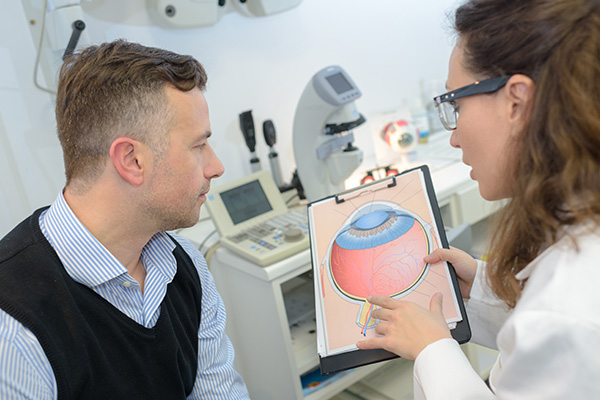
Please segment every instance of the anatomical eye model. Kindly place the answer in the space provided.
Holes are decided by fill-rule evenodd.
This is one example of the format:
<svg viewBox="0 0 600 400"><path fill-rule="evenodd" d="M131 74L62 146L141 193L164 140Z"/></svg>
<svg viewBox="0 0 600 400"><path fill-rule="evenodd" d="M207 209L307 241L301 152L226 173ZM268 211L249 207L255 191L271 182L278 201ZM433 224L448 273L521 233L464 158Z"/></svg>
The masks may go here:
<svg viewBox="0 0 600 400"><path fill-rule="evenodd" d="M352 214L334 237L330 245L327 272L331 283L336 293L347 301L362 305L356 319L356 323L361 329L361 334L366 335L366 329L376 326L376 321L369 318L372 307L366 299L370 294L400 298L411 292L426 276L429 265L423 261L423 257L429 253L431 240L423 222L411 213L392 203L379 202L365 205Z"/></svg>

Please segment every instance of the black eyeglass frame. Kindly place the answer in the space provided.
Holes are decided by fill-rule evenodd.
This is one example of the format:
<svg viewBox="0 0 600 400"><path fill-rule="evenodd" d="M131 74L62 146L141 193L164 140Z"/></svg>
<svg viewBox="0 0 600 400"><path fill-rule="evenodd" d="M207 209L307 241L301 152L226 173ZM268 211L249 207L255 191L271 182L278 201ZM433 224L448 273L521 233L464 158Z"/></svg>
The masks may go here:
<svg viewBox="0 0 600 400"><path fill-rule="evenodd" d="M438 96L434 97L434 103L438 112L438 114L442 123L447 130L455 130L457 126L449 126L443 115L440 107L442 103L452 102L458 99L480 94L492 93L502 88L513 75L506 75L504 76L490 78L482 81L478 81L474 83L454 90ZM454 111L456 114L456 109L454 106Z"/></svg>

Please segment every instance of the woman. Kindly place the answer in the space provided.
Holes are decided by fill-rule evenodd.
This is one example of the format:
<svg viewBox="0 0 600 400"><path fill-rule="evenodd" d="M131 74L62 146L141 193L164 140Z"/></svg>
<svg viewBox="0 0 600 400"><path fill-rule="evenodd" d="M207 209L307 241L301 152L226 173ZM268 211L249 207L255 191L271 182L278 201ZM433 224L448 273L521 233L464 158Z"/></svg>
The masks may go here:
<svg viewBox="0 0 600 400"><path fill-rule="evenodd" d="M400 300L374 296L368 301L381 307L371 314L381 321L376 330L382 337L363 340L356 345L361 349L382 348L414 361L415 398L442 399L600 399L600 289L600 260L600 0L471 0L458 8L455 15L455 27L458 39L450 59L447 87L450 92L435 99L445 128L452 130L451 145L462 149L464 162L472 167L471 177L478 182L481 195L488 200L509 199L497 224L487 265L456 249L435 251L425 258L426 262L449 261L454 265L460 280L462 295L468 299L467 312L473 332L473 342L499 349L499 357L490 374L489 387L479 378L450 334L441 312L441 295L432 296L430 311Z"/></svg>

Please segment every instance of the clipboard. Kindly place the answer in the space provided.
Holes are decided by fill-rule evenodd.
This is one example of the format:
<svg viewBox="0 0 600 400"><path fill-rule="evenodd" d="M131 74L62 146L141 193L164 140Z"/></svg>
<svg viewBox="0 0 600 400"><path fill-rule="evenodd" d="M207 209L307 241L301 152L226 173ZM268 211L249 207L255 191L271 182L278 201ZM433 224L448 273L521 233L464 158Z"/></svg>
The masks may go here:
<svg viewBox="0 0 600 400"><path fill-rule="evenodd" d="M429 265L421 259L438 247L449 248L429 168L424 165L308 204L309 233L315 292L317 343L321 373L325 375L399 357L383 349L360 350L354 345L358 340L375 335L376 320L369 317L372 306L366 300L367 296L374 294L399 298L428 307L431 296L436 292L442 292L444 296L443 310L453 338L460 344L470 341L471 332L454 268L447 261Z"/></svg>

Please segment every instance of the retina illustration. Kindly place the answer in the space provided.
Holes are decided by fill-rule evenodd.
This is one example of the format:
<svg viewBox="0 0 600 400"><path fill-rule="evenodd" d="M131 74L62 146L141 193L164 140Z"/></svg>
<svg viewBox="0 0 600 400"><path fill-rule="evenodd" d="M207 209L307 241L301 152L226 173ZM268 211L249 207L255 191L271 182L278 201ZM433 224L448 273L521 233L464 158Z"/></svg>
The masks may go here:
<svg viewBox="0 0 600 400"><path fill-rule="evenodd" d="M330 244L327 270L330 281L338 295L348 301L362 305L357 317L357 325L362 328L361 333L366 335L366 329L374 327L377 323L369 317L372 306L365 299L371 295L391 296L397 298L405 296L417 287L427 274L429 265L424 262L423 257L430 252L431 241L423 224L416 216L394 204L379 201L358 209L349 217L333 238Z"/></svg>

